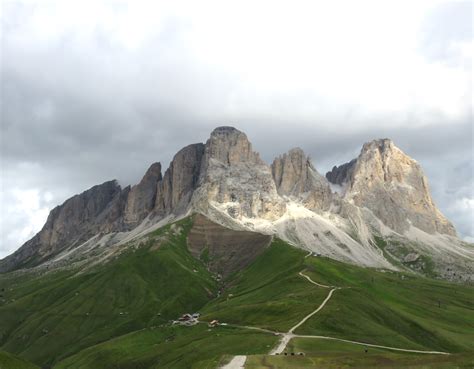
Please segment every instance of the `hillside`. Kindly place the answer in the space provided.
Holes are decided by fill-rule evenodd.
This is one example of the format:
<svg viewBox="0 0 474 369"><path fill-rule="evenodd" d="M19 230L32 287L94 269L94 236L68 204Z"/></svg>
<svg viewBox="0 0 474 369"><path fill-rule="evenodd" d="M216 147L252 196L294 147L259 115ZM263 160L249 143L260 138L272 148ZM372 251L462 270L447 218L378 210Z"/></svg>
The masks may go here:
<svg viewBox="0 0 474 369"><path fill-rule="evenodd" d="M455 355L430 355L373 348L369 350L371 359L418 363L423 355L443 357L433 363L469 363L474 351L474 310L472 305L473 287L421 277L412 273L358 267L322 257L315 257L276 238L262 253L230 275L223 277L208 269L215 264L209 255L192 255L188 248L188 234L192 233L195 218L191 217L159 229L128 246L112 260L80 269L67 268L47 273L8 273L0 276L0 287L4 290L0 313L1 348L43 367L79 369L95 369L99 367L130 368L215 368L236 355L257 355L248 357L248 368L267 368L262 363L281 362L284 368L306 367L292 365L323 353L328 363L349 360L354 367L368 358L359 354L365 347L358 344L314 338L295 337L289 340L284 352L305 352L305 358L266 356L282 339L281 335L314 311L327 297L330 289L313 284L310 280L326 286L340 286L318 313L310 317L293 332L298 336L321 336L409 350L449 352ZM182 313L200 311L202 323L191 327L171 325L170 320L177 319ZM228 324L209 329L205 323L215 319Z"/></svg>

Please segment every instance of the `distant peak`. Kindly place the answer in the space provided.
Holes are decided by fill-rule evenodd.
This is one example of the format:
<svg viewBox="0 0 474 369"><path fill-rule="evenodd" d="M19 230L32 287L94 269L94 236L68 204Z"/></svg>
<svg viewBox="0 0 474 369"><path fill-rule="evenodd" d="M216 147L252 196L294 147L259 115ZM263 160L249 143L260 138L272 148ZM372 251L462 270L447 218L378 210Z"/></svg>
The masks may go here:
<svg viewBox="0 0 474 369"><path fill-rule="evenodd" d="M288 152L288 154L298 155L305 156L305 154L304 150L299 147L293 147L295 148L291 148Z"/></svg>
<svg viewBox="0 0 474 369"><path fill-rule="evenodd" d="M236 133L243 133L234 127L230 126L221 126L216 128L211 132L211 136L215 136L231 134Z"/></svg>
<svg viewBox="0 0 474 369"><path fill-rule="evenodd" d="M381 151L382 152L393 149L395 146L392 140L388 138L382 138L380 139L376 139L371 141L364 144L363 147L362 151L366 151L370 149L377 149Z"/></svg>

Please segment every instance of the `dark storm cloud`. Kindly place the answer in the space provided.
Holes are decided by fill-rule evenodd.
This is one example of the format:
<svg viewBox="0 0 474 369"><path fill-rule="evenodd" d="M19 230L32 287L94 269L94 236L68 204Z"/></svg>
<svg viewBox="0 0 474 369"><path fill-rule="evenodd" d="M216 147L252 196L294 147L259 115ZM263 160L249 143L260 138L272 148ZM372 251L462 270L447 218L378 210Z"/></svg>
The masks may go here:
<svg viewBox="0 0 474 369"><path fill-rule="evenodd" d="M322 31L310 27L332 27L332 22L312 21L320 11L302 21L289 15L292 27L282 29L279 17L262 31L257 19L241 19L247 12L224 14L220 20L204 9L193 9L181 17L181 9L147 11L124 3L98 3L94 9L68 8L50 2L46 5L12 2L2 8L1 122L2 200L0 257L13 250L40 228L47 211L70 196L98 183L115 178L123 185L136 183L152 162L159 161L166 167L176 151L187 144L205 141L213 128L219 125L233 125L245 132L267 162L294 146L301 146L313 159L321 173L358 155L363 143L375 138L390 137L402 149L421 163L429 177L434 197L439 206L455 223L463 236L472 236L473 177L472 156L472 118L470 114L470 88L465 87L466 57L461 51L472 38L466 38L466 24L471 20L450 7L421 12L419 49L428 60L449 59L449 63L440 70L436 64L409 64L417 55L381 55L401 46L380 43L381 39L366 40L352 36L351 44L342 44L347 36L340 24L335 24L330 43ZM356 51L373 52L375 42L381 51L366 56L344 55L354 42L360 42ZM433 79L439 84L439 89L424 86ZM402 41L409 41L413 35L407 31ZM389 41L392 33L388 27L385 32ZM288 13L276 6L282 17ZM439 31L440 18L445 31ZM338 14L337 7L329 12Z"/></svg>

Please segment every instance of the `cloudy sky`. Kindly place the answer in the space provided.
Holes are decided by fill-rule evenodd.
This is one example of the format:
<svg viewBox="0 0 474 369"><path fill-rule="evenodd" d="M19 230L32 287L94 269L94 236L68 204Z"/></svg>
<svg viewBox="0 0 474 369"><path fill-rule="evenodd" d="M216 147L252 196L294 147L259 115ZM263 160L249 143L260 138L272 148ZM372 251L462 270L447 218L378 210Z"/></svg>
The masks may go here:
<svg viewBox="0 0 474 369"><path fill-rule="evenodd" d="M105 180L116 178L124 185L136 183L152 161L161 161L166 168L174 153L186 144L205 141L213 127L232 124L246 133L268 163L274 156L298 145L312 156L316 167L321 173L356 156L365 141L388 136L403 150L420 162L429 178L434 198L440 208L455 224L462 237L474 240L474 187L472 97L472 1L320 1L214 1L173 2L107 1L1 1L1 178L0 257L11 253L41 228L50 209L69 197Z"/></svg>

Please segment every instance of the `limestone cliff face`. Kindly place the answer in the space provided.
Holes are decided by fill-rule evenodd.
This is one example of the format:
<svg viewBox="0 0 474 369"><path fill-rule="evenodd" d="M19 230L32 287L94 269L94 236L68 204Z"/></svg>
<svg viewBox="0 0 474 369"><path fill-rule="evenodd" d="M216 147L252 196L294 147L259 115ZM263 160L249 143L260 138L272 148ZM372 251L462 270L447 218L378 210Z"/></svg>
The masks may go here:
<svg viewBox="0 0 474 369"><path fill-rule="evenodd" d="M304 205L313 210L327 210L330 206L332 195L328 181L318 173L311 163L310 158L299 148L294 148L274 160L271 167L273 176L279 195L295 198L302 201Z"/></svg>
<svg viewBox="0 0 474 369"><path fill-rule="evenodd" d="M123 209L123 192L116 181L110 181L93 187L86 191L69 199L63 204L53 209L50 213L46 222L41 231L14 253L8 257L0 261L0 272L4 272L20 266L34 265L61 251L66 248L80 243L101 232L107 232L121 228L121 216Z"/></svg>
<svg viewBox="0 0 474 369"><path fill-rule="evenodd" d="M189 205L192 196L197 186L200 174L202 162L202 158L204 153L204 145L201 143L187 146L179 151L174 157L162 180L157 187L157 193L155 205L155 212L160 215L168 214L174 211L178 213L185 210Z"/></svg>
<svg viewBox="0 0 474 369"><path fill-rule="evenodd" d="M161 171L161 163L153 163L145 174L140 183L132 187L128 195L124 213L124 221L131 230L142 221L150 212L154 208L158 185L162 178Z"/></svg>
<svg viewBox="0 0 474 369"><path fill-rule="evenodd" d="M253 151L252 147L245 134L232 127L219 127L214 130L206 144L201 171L200 184L200 189L195 198L197 207L205 210L208 205L213 204L220 207L235 219L244 217L253 218L275 219L281 216L285 210L285 204L278 195L269 166L262 161L257 153Z"/></svg>
<svg viewBox="0 0 474 369"><path fill-rule="evenodd" d="M452 235L456 234L454 227L440 212L436 207L431 197L427 181L419 164L405 154L388 139L380 139L365 144L356 160L341 167L334 169L325 176L338 184L346 183L347 187L343 196L347 200L357 206L368 208L389 227L402 234L409 229L410 224L428 233L433 233L437 232Z"/></svg>

